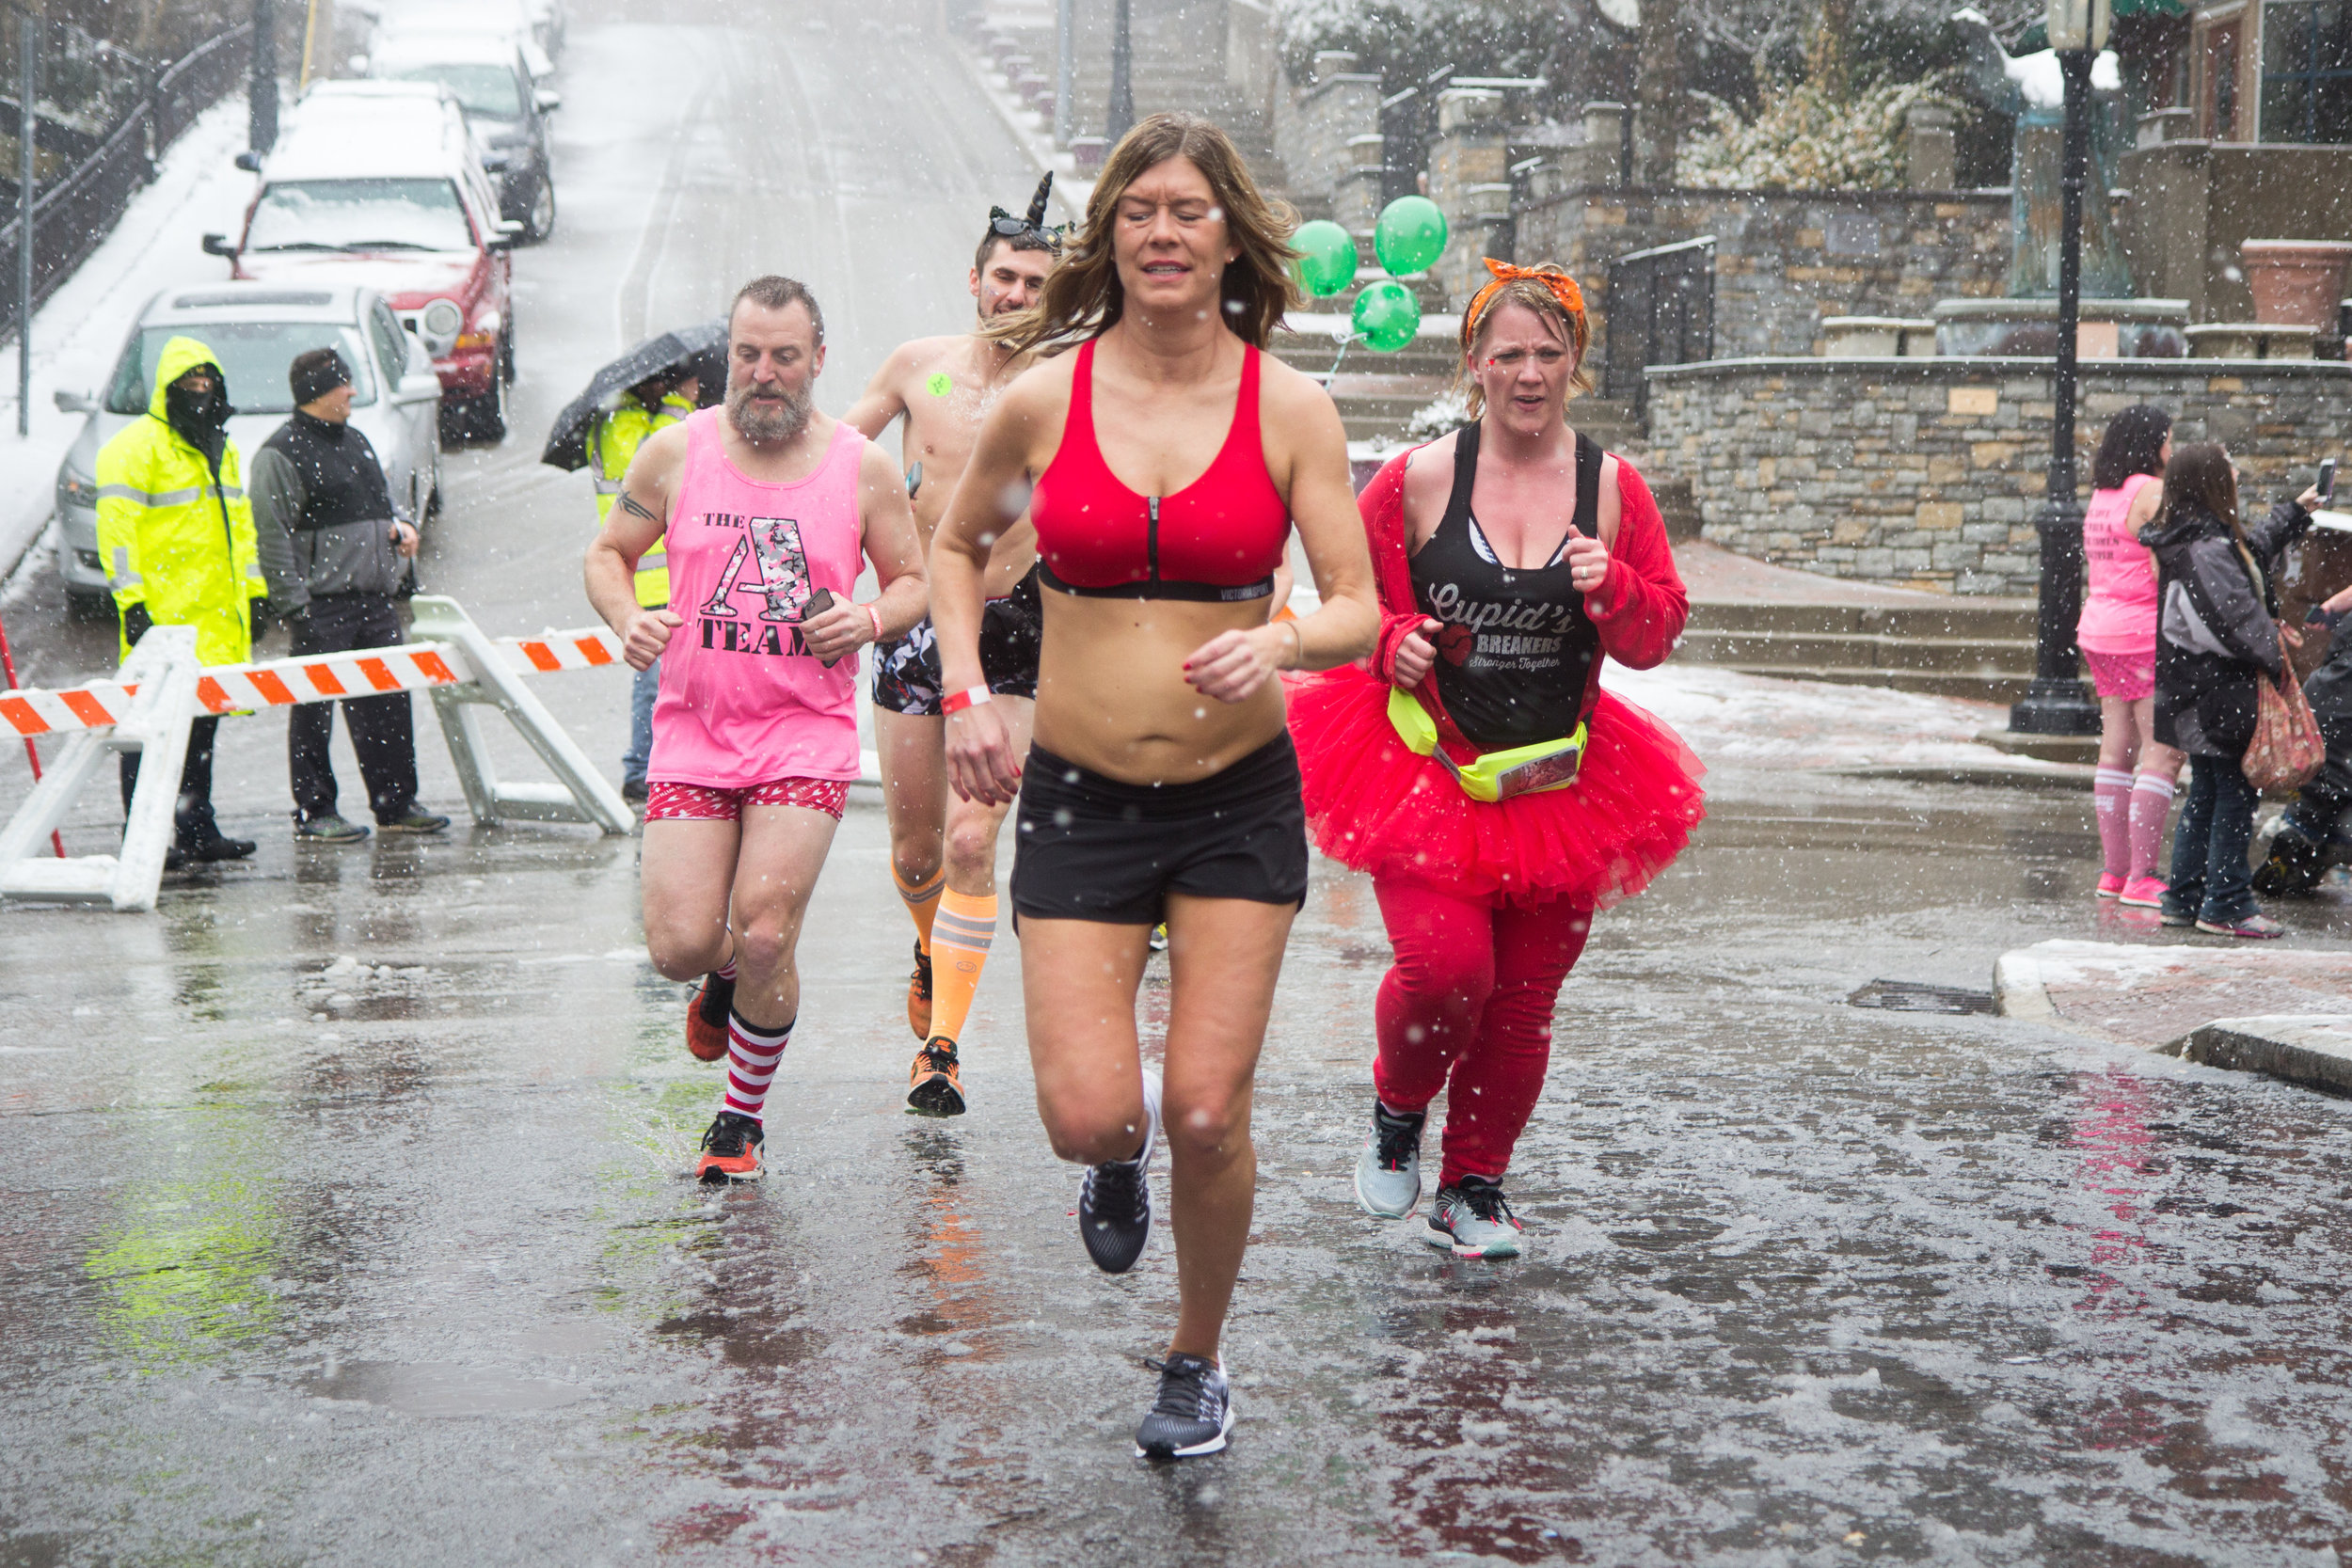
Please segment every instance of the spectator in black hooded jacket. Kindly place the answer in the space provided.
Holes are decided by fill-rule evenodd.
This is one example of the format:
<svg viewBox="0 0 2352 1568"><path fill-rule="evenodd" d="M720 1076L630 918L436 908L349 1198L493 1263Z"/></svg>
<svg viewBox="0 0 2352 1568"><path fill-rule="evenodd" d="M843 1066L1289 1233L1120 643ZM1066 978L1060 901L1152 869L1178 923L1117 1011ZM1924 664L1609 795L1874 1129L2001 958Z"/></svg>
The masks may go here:
<svg viewBox="0 0 2352 1568"><path fill-rule="evenodd" d="M2286 548L2308 529L2316 491L2278 506L2250 531L2238 518L2235 469L2220 444L2201 442L2177 445L2166 467L2164 510L2139 535L2157 562L2159 605L2153 738L2187 753L2194 772L2177 826L2169 887L2161 904L2163 924L2249 938L2277 937L2282 928L2262 912L2250 891L2249 854L2257 794L2240 768L2257 723L2259 681L2277 678L2298 635L2277 623L2276 570Z"/></svg>
<svg viewBox="0 0 2352 1568"><path fill-rule="evenodd" d="M294 357L289 374L296 412L259 449L251 467L251 485L260 554L273 609L292 626L294 656L304 657L393 645L404 641L395 598L420 539L416 529L396 512L380 462L363 433L349 424L352 372L336 349L320 347ZM410 696L402 690L341 702L378 827L389 832L433 832L448 827L449 818L419 808ZM290 768L297 838L334 843L362 841L369 830L341 818L329 752L334 704L298 705L289 717Z"/></svg>

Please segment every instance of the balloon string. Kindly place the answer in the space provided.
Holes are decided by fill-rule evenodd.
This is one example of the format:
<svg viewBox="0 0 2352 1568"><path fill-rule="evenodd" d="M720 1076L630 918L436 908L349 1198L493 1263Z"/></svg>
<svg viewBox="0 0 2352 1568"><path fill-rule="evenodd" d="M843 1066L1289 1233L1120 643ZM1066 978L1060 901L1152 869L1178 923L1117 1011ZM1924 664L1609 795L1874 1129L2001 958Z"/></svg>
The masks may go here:
<svg viewBox="0 0 2352 1568"><path fill-rule="evenodd" d="M1327 375L1327 382L1337 373L1349 347L1363 335L1351 333L1342 338L1339 353Z"/></svg>

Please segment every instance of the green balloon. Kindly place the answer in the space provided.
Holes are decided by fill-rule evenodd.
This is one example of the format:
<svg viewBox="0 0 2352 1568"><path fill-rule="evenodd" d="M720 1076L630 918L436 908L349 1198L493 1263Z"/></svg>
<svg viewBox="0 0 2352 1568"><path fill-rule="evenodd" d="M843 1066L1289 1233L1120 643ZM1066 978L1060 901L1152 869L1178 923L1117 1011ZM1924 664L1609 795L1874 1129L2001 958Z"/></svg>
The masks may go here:
<svg viewBox="0 0 2352 1568"><path fill-rule="evenodd" d="M1355 238L1343 227L1328 220L1316 220L1303 225L1291 239L1293 247L1302 253L1298 265L1301 279L1309 293L1316 298L1327 297L1344 290L1355 278L1358 261Z"/></svg>
<svg viewBox="0 0 2352 1568"><path fill-rule="evenodd" d="M1392 280L1384 280L1369 286L1358 294L1351 316L1355 332L1375 351L1390 354L1404 349L1415 340L1421 318L1417 298L1409 289Z"/></svg>
<svg viewBox="0 0 2352 1568"><path fill-rule="evenodd" d="M1410 276L1427 270L1442 254L1450 232L1442 211L1429 198L1416 195L1402 197L1388 204L1376 220L1374 247L1383 268L1393 277Z"/></svg>

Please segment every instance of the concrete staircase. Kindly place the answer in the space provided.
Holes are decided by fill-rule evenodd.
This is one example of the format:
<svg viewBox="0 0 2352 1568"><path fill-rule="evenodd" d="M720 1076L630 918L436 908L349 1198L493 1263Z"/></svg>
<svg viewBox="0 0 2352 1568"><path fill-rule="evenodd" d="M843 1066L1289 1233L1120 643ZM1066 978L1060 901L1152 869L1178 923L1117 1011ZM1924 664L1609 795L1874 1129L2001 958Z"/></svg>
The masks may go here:
<svg viewBox="0 0 2352 1568"><path fill-rule="evenodd" d="M1761 675L1865 685L2005 704L2022 697L2032 677L2035 658L2035 604L2031 599L1964 599L1915 594L1927 603L1838 603L1708 599L1694 594L1691 618L1677 657Z"/></svg>

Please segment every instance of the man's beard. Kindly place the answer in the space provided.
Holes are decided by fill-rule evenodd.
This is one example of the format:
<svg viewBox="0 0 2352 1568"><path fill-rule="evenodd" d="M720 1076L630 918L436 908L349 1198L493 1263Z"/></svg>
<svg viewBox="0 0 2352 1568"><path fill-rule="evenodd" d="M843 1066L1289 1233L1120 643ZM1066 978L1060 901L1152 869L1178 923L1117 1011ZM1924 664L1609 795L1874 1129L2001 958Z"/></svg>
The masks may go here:
<svg viewBox="0 0 2352 1568"><path fill-rule="evenodd" d="M791 442L805 430L814 413L813 392L804 388L798 392L785 392L779 397L780 406L754 401L755 385L746 383L729 388L725 405L732 424L744 440L756 448Z"/></svg>

